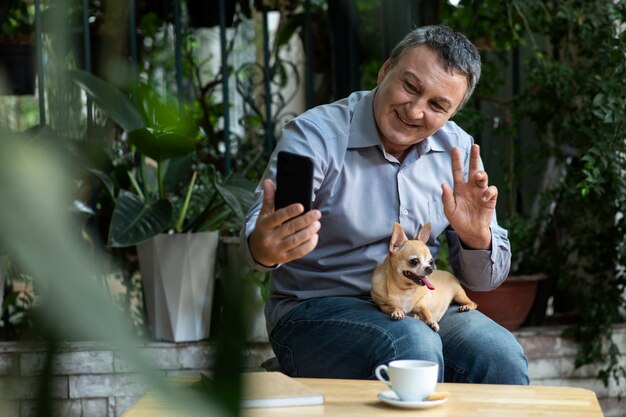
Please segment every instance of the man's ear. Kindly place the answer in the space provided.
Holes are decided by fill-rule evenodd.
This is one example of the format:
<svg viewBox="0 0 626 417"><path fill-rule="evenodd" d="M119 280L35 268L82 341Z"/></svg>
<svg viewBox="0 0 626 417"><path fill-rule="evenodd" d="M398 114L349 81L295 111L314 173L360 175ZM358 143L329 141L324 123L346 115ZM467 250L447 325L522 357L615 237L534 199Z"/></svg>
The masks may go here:
<svg viewBox="0 0 626 417"><path fill-rule="evenodd" d="M403 230L402 226L398 223L394 223L392 235L389 248L389 253L394 253L400 249L404 244L408 240Z"/></svg>
<svg viewBox="0 0 626 417"><path fill-rule="evenodd" d="M379 86L382 82L389 69L390 65L390 61L388 58L384 63L379 70L377 78L377 83Z"/></svg>

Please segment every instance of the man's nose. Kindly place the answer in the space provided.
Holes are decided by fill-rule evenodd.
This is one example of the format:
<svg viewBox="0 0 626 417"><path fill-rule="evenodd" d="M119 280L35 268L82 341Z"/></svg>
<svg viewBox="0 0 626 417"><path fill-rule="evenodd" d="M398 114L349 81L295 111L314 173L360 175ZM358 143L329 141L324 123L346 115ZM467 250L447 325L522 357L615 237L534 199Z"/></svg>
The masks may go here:
<svg viewBox="0 0 626 417"><path fill-rule="evenodd" d="M416 99L411 101L407 105L407 117L411 118L411 120L420 120L424 118L424 102L420 99Z"/></svg>

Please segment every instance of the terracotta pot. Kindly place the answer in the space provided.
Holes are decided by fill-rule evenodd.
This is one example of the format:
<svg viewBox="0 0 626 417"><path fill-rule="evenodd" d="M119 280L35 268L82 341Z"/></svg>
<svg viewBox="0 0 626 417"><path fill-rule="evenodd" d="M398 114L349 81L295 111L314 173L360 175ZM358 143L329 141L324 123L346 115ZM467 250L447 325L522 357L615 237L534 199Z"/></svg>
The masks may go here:
<svg viewBox="0 0 626 417"><path fill-rule="evenodd" d="M543 272L531 275L519 275L509 276L501 286L494 290L487 292L477 292L466 289L469 298L478 304L478 310L509 330L517 330L523 322L528 314L534 301L537 289L538 282L548 277Z"/></svg>

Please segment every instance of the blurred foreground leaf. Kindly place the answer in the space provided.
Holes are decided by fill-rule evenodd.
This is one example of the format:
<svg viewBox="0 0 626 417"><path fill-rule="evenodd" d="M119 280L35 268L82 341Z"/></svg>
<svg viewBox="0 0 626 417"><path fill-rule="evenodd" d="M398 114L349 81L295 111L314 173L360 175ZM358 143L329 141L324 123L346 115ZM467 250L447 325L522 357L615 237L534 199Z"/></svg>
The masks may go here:
<svg viewBox="0 0 626 417"><path fill-rule="evenodd" d="M126 359L142 372L142 376L151 382L182 415L225 416L238 414L239 392L238 386L241 355L243 339L233 339L221 344L217 356L228 360L218 364L220 369L216 374L224 376L224 384L217 395L199 395L191 389L181 392L165 385L163 380L155 380L149 369L155 369L141 354L142 343L131 334L128 319L117 310L100 284L96 266L98 254L89 253L82 244L69 209L72 199L73 180L65 171L53 152L44 145L33 146L11 133L0 131L0 189L2 193L0 200L0 241L5 244L7 253L36 280L41 291L42 301L35 318L41 327L40 332L51 342L46 363L52 363L56 343L65 340L94 340L99 341L124 354ZM37 393L39 402L36 415L45 416L54 414L49 405L50 379L50 371L41 378ZM0 392L5 392L16 380L0 378ZM234 311L241 302L238 295L230 292ZM0 416L5 414L0 403Z"/></svg>

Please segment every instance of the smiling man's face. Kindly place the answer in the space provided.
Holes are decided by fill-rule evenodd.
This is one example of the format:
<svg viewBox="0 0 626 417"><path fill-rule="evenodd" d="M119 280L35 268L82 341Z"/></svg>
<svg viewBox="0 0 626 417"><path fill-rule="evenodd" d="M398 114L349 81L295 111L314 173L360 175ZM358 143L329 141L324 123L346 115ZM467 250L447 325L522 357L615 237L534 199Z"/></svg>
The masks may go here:
<svg viewBox="0 0 626 417"><path fill-rule="evenodd" d="M436 52L424 45L408 50L393 67L387 60L378 73L378 87L374 100L374 116L386 151L402 160L407 149L431 135L442 127L457 110L468 88L466 76L459 71L447 72L439 62Z"/></svg>

